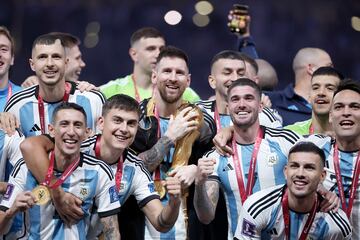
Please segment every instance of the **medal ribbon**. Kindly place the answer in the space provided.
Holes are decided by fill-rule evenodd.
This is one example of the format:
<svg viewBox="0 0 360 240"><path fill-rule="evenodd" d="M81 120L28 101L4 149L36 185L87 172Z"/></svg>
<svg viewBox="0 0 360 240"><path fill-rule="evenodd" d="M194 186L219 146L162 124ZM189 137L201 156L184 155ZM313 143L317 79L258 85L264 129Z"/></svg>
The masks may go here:
<svg viewBox="0 0 360 240"><path fill-rule="evenodd" d="M288 200L288 191L286 188L282 200L282 206L284 222L286 239L289 240L290 238L290 218ZM315 202L308 217L304 227L301 233L299 240L306 240L306 238L308 234L315 217L318 206L318 197L316 196Z"/></svg>
<svg viewBox="0 0 360 240"><path fill-rule="evenodd" d="M359 177L360 171L360 158L359 160L360 155L360 151L359 150L358 155L356 160L356 164L354 172L354 174L351 185L349 201L347 208L346 206L346 202L343 184L342 182L340 166L339 153L337 143L336 145L336 141L334 145L334 150L333 157L335 173L338 186L338 190L340 197L342 208L346 213L349 218L350 218L356 191L358 184Z"/></svg>
<svg viewBox="0 0 360 240"><path fill-rule="evenodd" d="M154 111L155 118L156 118L158 123L157 134L157 139L160 139L161 135L161 130L159 113L157 108L155 104ZM154 180L153 178L154 182L156 180L161 180L160 168L160 164L156 169L154 175L155 173Z"/></svg>
<svg viewBox="0 0 360 240"><path fill-rule="evenodd" d="M42 98L39 93L38 98L38 109L40 122L40 126L42 134L45 134L45 119L44 106L44 102ZM70 92L71 87L69 83L65 83L65 92L63 98L63 102L67 102L69 98Z"/></svg>
<svg viewBox="0 0 360 240"><path fill-rule="evenodd" d="M214 118L216 126L217 132L221 129L221 127L220 116L216 106L216 102L213 103L215 103Z"/></svg>
<svg viewBox="0 0 360 240"><path fill-rule="evenodd" d="M246 186L246 190L244 186L244 181L242 173L240 161L237 149L237 144L235 138L236 137L233 137L232 144L233 151L234 153L233 157L238 186L242 203L244 203L248 196L251 195L253 186L254 186L254 177L256 166L257 157L262 139L263 137L263 130L259 127L252 154L250 164L248 175L247 188Z"/></svg>
<svg viewBox="0 0 360 240"><path fill-rule="evenodd" d="M66 179L67 177L71 175L71 174L75 169L78 165L80 161L80 157L75 161L72 162L57 180L54 184L51 185L51 179L53 175L55 158L55 154L53 150L50 154L50 162L47 174L44 181L43 185L45 185L49 187L54 189L61 185Z"/></svg>
<svg viewBox="0 0 360 240"><path fill-rule="evenodd" d="M310 135L314 134L314 127L312 123L311 123L309 127L309 133Z"/></svg>
<svg viewBox="0 0 360 240"><path fill-rule="evenodd" d="M8 101L12 95L12 85L9 81L8 83L8 87L7 98L7 103Z"/></svg>
<svg viewBox="0 0 360 240"><path fill-rule="evenodd" d="M116 186L118 193L120 190L121 182L123 171L123 156L121 155L118 161L117 168L115 176ZM95 154L96 158L101 159L100 144L101 135L98 135L96 140L95 147Z"/></svg>

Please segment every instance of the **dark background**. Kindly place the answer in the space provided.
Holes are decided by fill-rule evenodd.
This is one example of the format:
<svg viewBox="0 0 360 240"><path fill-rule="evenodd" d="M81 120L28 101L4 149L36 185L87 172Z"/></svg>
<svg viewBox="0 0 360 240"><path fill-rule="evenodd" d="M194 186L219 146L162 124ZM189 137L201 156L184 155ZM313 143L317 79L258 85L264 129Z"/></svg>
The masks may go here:
<svg viewBox="0 0 360 240"><path fill-rule="evenodd" d="M87 65L82 74L81 79L100 85L118 77L126 75L132 72L132 62L128 55L129 39L132 32L141 27L150 26L158 28L167 37L167 43L181 48L187 52L190 58L190 70L192 74L192 87L204 98L210 96L212 92L207 82L210 61L213 55L222 50L236 48L236 37L228 32L226 25L228 12L234 3L249 4L252 19L251 32L256 42L259 56L271 62L277 70L279 78L279 89L283 88L286 84L293 81L292 60L296 52L303 47L319 47L329 52L336 67L347 76L360 80L360 32L355 31L351 26L351 16L360 17L360 1L310 0L237 1L215 0L210 1L214 7L214 11L209 15L210 23L205 27L198 27L193 24L192 17L196 12L194 6L197 1L191 0L134 0L130 1L120 0L41 0L0 0L0 24L7 26L15 37L17 46L15 63L10 76L13 81L19 84L31 73L28 62L30 56L32 42L38 35L53 31L59 31L68 32L78 36L83 42L81 49L83 53L83 58ZM99 42L94 48L86 48L84 44L87 24L94 21L100 23L100 29L98 33ZM164 22L164 14L170 10L178 10L183 16L182 20L178 25L170 26Z"/></svg>

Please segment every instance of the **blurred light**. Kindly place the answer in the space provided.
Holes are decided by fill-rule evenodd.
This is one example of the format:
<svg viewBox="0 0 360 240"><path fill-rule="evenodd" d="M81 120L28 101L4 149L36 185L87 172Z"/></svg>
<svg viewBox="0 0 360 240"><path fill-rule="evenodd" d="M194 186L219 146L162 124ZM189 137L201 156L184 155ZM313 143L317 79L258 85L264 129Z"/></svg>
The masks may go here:
<svg viewBox="0 0 360 240"><path fill-rule="evenodd" d="M355 16L354 15L351 19L351 24L354 30L359 31L360 31L360 18Z"/></svg>
<svg viewBox="0 0 360 240"><path fill-rule="evenodd" d="M167 12L164 17L165 22L170 25L175 25L177 24L181 21L182 17L182 16L178 11L172 10L168 12Z"/></svg>
<svg viewBox="0 0 360 240"><path fill-rule="evenodd" d="M192 17L194 18L192 18L195 25L199 27L204 27L208 25L210 21L209 17L206 15L202 15L197 13Z"/></svg>
<svg viewBox="0 0 360 240"><path fill-rule="evenodd" d="M198 1L200 2L196 3L195 8L198 13L202 15L206 15L210 14L213 10L213 7L211 3L207 1Z"/></svg>
<svg viewBox="0 0 360 240"><path fill-rule="evenodd" d="M99 40L98 34L94 33L91 33L87 34L84 40L84 44L86 48L93 48L98 44Z"/></svg>
<svg viewBox="0 0 360 240"><path fill-rule="evenodd" d="M88 23L88 24L86 28L86 32L87 34L92 33L97 33L95 34L99 33L100 29L100 23L96 21L95 21Z"/></svg>

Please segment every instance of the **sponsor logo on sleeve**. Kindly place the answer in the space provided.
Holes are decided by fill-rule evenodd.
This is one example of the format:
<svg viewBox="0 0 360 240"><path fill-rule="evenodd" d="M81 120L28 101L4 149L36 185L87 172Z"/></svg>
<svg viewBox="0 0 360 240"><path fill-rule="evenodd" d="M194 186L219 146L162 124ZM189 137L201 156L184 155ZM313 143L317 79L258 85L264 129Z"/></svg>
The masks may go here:
<svg viewBox="0 0 360 240"><path fill-rule="evenodd" d="M253 237L255 237L256 233L255 228L256 230L256 226L252 223L248 221L245 219L244 219L242 227L242 234L246 236Z"/></svg>
<svg viewBox="0 0 360 240"><path fill-rule="evenodd" d="M148 184L148 186L150 193L156 192L155 191L155 187L153 182L152 182Z"/></svg>
<svg viewBox="0 0 360 240"><path fill-rule="evenodd" d="M9 200L12 195L14 189L14 185L10 184L8 184L6 190L5 194L3 195L3 199L5 200Z"/></svg>
<svg viewBox="0 0 360 240"><path fill-rule="evenodd" d="M117 192L115 184L114 186L110 187L109 190L110 199L110 203L115 203L113 202L119 201L118 193Z"/></svg>

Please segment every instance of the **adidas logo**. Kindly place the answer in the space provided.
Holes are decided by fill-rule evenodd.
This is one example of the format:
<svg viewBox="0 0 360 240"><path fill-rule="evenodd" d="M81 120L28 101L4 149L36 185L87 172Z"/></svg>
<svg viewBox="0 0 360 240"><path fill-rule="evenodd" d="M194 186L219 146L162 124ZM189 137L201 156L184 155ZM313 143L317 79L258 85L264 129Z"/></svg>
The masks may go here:
<svg viewBox="0 0 360 240"><path fill-rule="evenodd" d="M41 131L40 127L36 124L33 124L35 125L31 128L30 132L34 132Z"/></svg>
<svg viewBox="0 0 360 240"><path fill-rule="evenodd" d="M223 169L223 171L227 171L234 170L234 169L229 162Z"/></svg>

